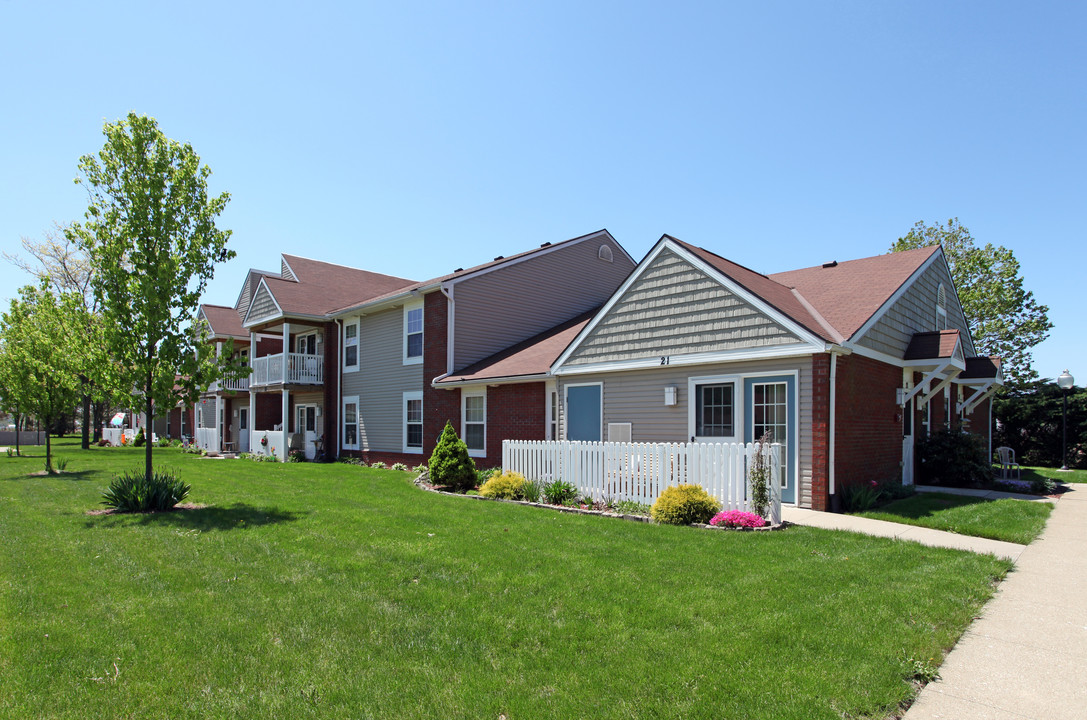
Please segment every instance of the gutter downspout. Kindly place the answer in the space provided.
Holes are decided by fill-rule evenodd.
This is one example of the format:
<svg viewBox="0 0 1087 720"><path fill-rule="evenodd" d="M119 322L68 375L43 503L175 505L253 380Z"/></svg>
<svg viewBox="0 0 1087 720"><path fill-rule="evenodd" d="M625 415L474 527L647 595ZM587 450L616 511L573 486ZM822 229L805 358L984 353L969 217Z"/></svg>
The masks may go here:
<svg viewBox="0 0 1087 720"><path fill-rule="evenodd" d="M443 283L440 287L440 292L447 298L447 319L446 323L447 331L447 366L445 376L450 374L454 371L455 315L454 285Z"/></svg>
<svg viewBox="0 0 1087 720"><path fill-rule="evenodd" d="M336 413L337 421L334 435L336 439L335 456L338 460L342 440L340 436L344 421L342 415L344 411L342 382L343 378L344 337L343 322L342 318L336 318L339 336L337 342L340 357L337 360L337 385L336 396L337 402ZM330 450L326 439L323 450L327 461L331 459ZM357 361L361 367L361 355L357 352ZM358 335L361 335L361 320L358 327ZM357 337L358 342L361 346L361 337Z"/></svg>
<svg viewBox="0 0 1087 720"><path fill-rule="evenodd" d="M835 493L835 452L836 420L836 388L837 352L831 352L829 381L830 385L829 400L830 406L829 410L828 455L828 504L831 498Z"/></svg>

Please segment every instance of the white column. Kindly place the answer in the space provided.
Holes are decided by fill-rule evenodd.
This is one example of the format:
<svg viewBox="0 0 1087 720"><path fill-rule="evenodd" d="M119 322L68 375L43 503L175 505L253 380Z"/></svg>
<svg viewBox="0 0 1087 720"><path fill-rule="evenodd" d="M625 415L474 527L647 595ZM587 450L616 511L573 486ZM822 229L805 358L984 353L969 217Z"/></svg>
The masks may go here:
<svg viewBox="0 0 1087 720"><path fill-rule="evenodd" d="M289 411L289 391L286 385L289 354L290 324L284 321L283 328L282 353L282 380L283 384L281 404L282 430L282 439L280 451L280 462L286 462L288 454L289 426L290 422Z"/></svg>

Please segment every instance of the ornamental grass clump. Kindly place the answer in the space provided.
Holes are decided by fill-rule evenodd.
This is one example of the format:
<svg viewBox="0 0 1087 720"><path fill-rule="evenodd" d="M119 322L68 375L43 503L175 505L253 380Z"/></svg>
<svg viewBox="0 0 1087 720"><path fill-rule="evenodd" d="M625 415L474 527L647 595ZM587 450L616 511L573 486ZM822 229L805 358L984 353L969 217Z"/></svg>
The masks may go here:
<svg viewBox="0 0 1087 720"><path fill-rule="evenodd" d="M446 486L456 490L465 491L475 487L477 479L474 461L469 457L466 445L459 437L448 420L428 462L430 483L439 486Z"/></svg>
<svg viewBox="0 0 1087 720"><path fill-rule="evenodd" d="M651 516L657 523L682 525L698 523L707 523L720 509L720 503L706 492L701 486L692 484L682 484L667 488L658 498L651 508Z"/></svg>
<svg viewBox="0 0 1087 720"><path fill-rule="evenodd" d="M479 494L484 497L503 499L521 499L526 482L524 477L520 474L512 471L507 471L501 474L493 475L480 487Z"/></svg>
<svg viewBox="0 0 1087 720"><path fill-rule="evenodd" d="M766 526L766 520L761 516L755 513L735 510L731 510L717 513L708 523L713 526L736 528L757 528Z"/></svg>
<svg viewBox="0 0 1087 720"><path fill-rule="evenodd" d="M170 510L184 499L191 490L191 486L183 482L173 474L168 472L155 472L149 477L141 471L125 473L115 478L104 493L102 504L119 512L150 512Z"/></svg>

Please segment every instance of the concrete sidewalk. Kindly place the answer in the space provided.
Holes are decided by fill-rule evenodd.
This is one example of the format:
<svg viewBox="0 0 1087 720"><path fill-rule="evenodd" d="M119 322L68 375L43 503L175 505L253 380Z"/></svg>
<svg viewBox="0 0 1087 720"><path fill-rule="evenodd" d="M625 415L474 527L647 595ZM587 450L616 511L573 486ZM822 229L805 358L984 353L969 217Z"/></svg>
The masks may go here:
<svg viewBox="0 0 1087 720"><path fill-rule="evenodd" d="M926 686L905 717L909 720L1007 720L1027 718L1076 719L1087 718L1087 686L1082 677L1087 655L1087 487L1072 484L1061 497L1041 536L1020 553L1016 566L940 667L941 679Z"/></svg>

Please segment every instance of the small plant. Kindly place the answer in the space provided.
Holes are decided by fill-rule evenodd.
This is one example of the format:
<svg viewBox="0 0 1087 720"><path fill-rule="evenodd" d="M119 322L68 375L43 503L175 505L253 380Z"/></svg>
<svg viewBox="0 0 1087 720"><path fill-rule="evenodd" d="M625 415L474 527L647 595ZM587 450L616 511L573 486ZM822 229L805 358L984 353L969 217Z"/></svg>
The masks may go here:
<svg viewBox="0 0 1087 720"><path fill-rule="evenodd" d="M69 462L69 458L58 458L55 463L57 472L65 472Z"/></svg>
<svg viewBox="0 0 1087 720"><path fill-rule="evenodd" d="M397 471L407 471L408 469L407 465L403 463L399 462L392 465L391 469Z"/></svg>
<svg viewBox="0 0 1087 720"><path fill-rule="evenodd" d="M1030 480L1030 492L1037 494L1044 495L1052 494L1056 488L1055 482L1050 478L1038 475Z"/></svg>
<svg viewBox="0 0 1087 720"><path fill-rule="evenodd" d="M651 515L658 523L683 525L695 523L707 523L720 509L720 503L706 492L701 486L692 484L682 484L669 487L658 497L651 510Z"/></svg>
<svg viewBox="0 0 1087 720"><path fill-rule="evenodd" d="M481 486L492 478L501 475L504 471L500 468L490 468L488 469L477 469L476 472L477 484Z"/></svg>
<svg viewBox="0 0 1087 720"><path fill-rule="evenodd" d="M14 449L9 447L7 448L6 449L7 457L12 458L15 456Z"/></svg>
<svg viewBox="0 0 1087 720"><path fill-rule="evenodd" d="M573 484L559 479L543 485L543 494L546 502L555 505L565 505L574 501L577 496L577 489Z"/></svg>
<svg viewBox="0 0 1087 720"><path fill-rule="evenodd" d="M924 683L929 683L941 678L938 669L938 665L933 659L921 660L911 658L907 660L909 679Z"/></svg>
<svg viewBox="0 0 1087 720"><path fill-rule="evenodd" d="M446 486L456 490L464 491L474 487L477 479L473 460L468 456L467 447L457 434L451 424L447 421L428 463L430 474L430 482L439 486Z"/></svg>
<svg viewBox="0 0 1087 720"><path fill-rule="evenodd" d="M872 480L871 481L842 486L840 490L842 510L846 512L863 512L872 508L877 502L882 494L878 481Z"/></svg>
<svg viewBox="0 0 1087 720"><path fill-rule="evenodd" d="M121 512L149 512L170 510L187 496L191 487L171 473L155 471L149 479L143 472L125 473L114 479L107 490L103 492L102 504Z"/></svg>
<svg viewBox="0 0 1087 720"><path fill-rule="evenodd" d="M537 480L526 480L522 487L521 491L523 499L529 502L538 503L542 495L543 483Z"/></svg>
<svg viewBox="0 0 1087 720"><path fill-rule="evenodd" d="M287 462L292 463L300 463L306 460L305 456L305 452L302 450L293 450L288 453Z"/></svg>
<svg viewBox="0 0 1087 720"><path fill-rule="evenodd" d="M750 503L755 513L763 517L767 515L770 502L770 484L771 468L768 462L767 452L773 436L770 432L766 432L756 443L749 473L751 492Z"/></svg>
<svg viewBox="0 0 1087 720"><path fill-rule="evenodd" d="M709 524L715 526L738 528L742 527L753 528L763 527L767 524L765 519L760 515L755 513L733 510L718 513L710 520Z"/></svg>
<svg viewBox="0 0 1087 720"><path fill-rule="evenodd" d="M386 463L379 461L374 462L369 465L373 469L386 469L387 467Z"/></svg>
<svg viewBox="0 0 1087 720"><path fill-rule="evenodd" d="M163 448L169 447L172 445L172 441L169 438L163 437L158 439L157 443L156 443L158 447Z"/></svg>
<svg viewBox="0 0 1087 720"><path fill-rule="evenodd" d="M143 428L140 428L136 434L135 438L133 440L133 445L136 447L142 447L146 440Z"/></svg>
<svg viewBox="0 0 1087 720"><path fill-rule="evenodd" d="M523 495L523 490L525 483L525 479L521 474L511 471L507 471L497 475L493 475L480 487L479 494L486 497L505 499L520 499Z"/></svg>
<svg viewBox="0 0 1087 720"><path fill-rule="evenodd" d="M418 473L422 473L428 469L426 464L419 464L412 468L412 472Z"/></svg>
<svg viewBox="0 0 1087 720"><path fill-rule="evenodd" d="M649 504L631 500L621 500L613 503L611 506L612 511L621 514L651 516L651 507Z"/></svg>

